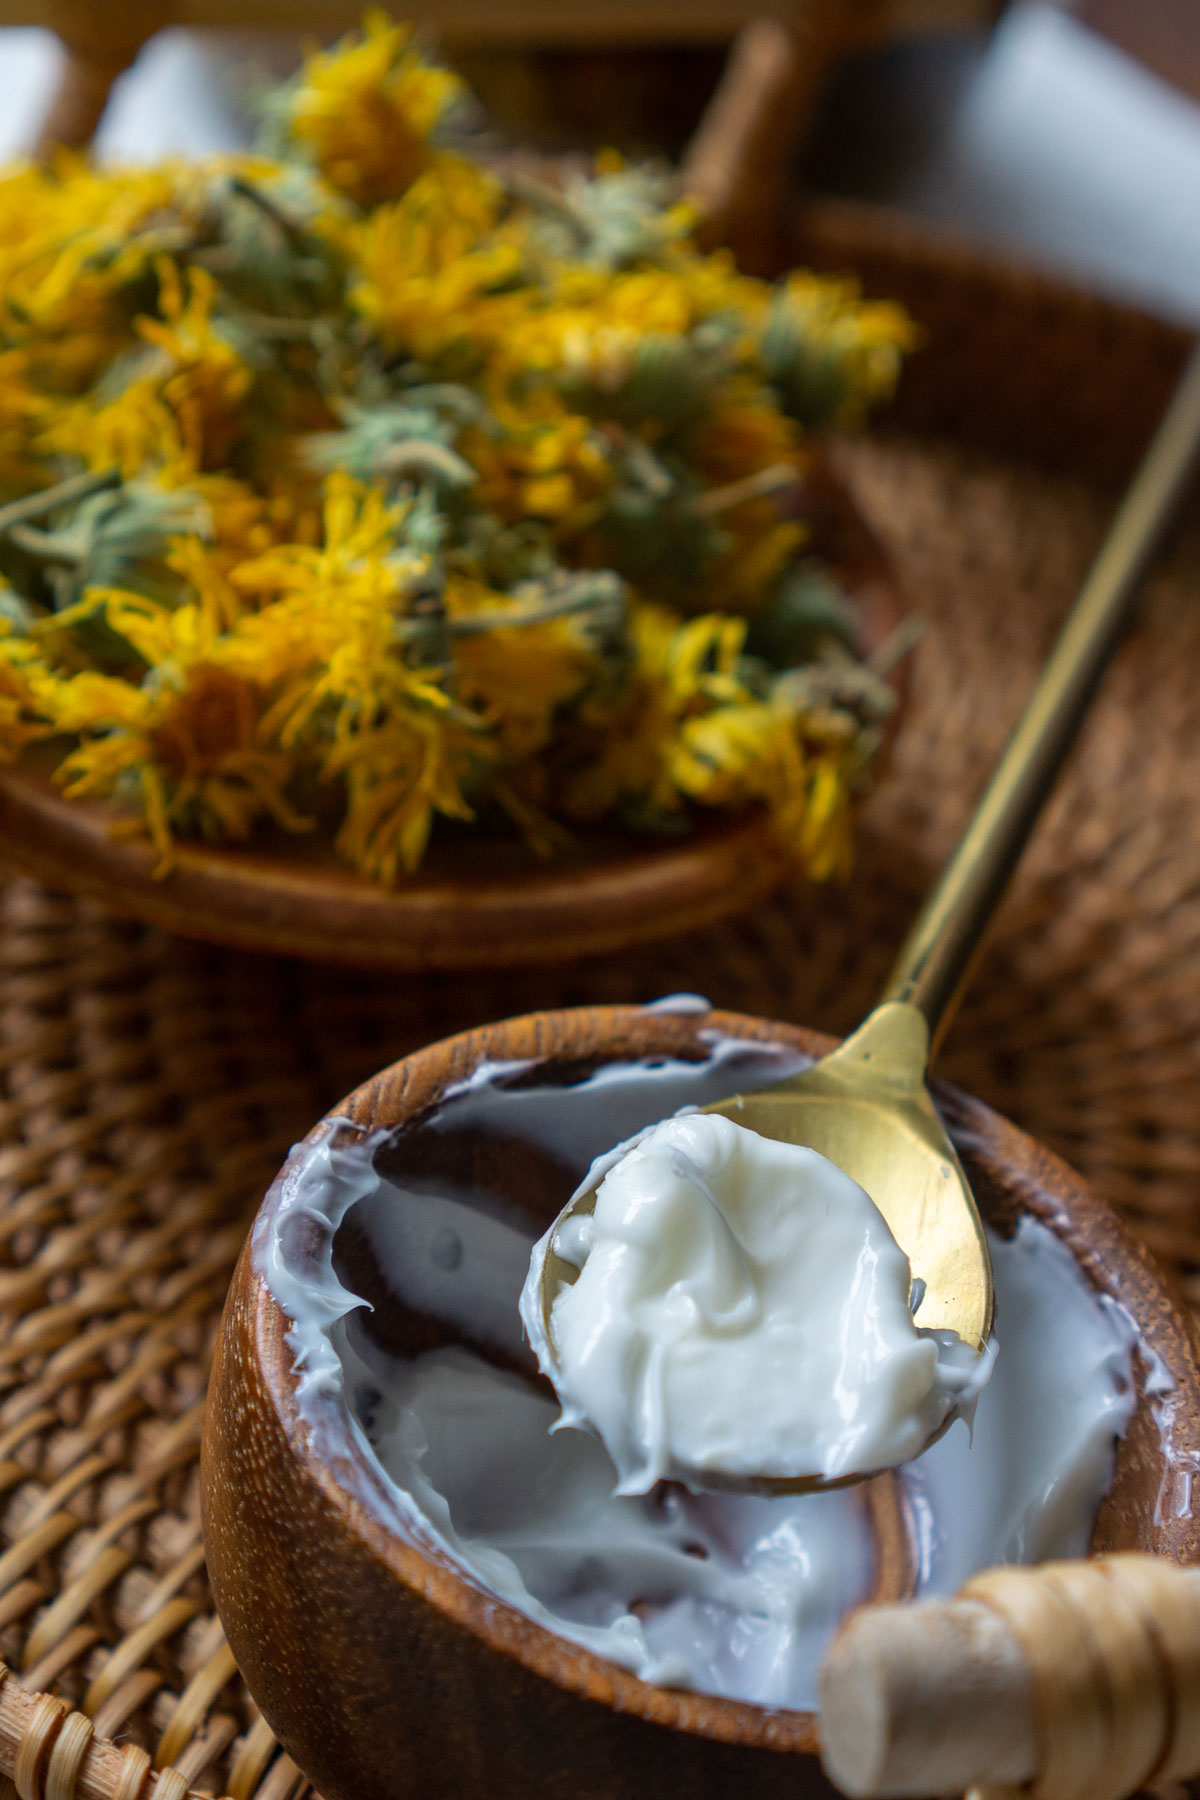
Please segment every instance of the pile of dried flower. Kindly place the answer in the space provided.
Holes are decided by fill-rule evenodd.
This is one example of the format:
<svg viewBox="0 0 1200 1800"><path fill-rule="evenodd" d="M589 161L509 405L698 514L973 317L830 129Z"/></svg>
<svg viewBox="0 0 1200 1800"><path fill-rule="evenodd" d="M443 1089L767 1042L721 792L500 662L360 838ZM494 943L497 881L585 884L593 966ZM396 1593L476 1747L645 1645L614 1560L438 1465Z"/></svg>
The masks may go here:
<svg viewBox="0 0 1200 1800"><path fill-rule="evenodd" d="M342 857L383 883L419 865L435 818L511 823L547 850L571 827L605 819L649 829L680 829L697 809L765 804L814 875L845 866L851 799L878 739L885 694L812 658L848 633L844 604L805 557L794 500L812 434L890 391L910 328L899 310L806 274L772 285L741 276L726 255L701 255L663 179L603 158L591 174L550 182L470 155L461 84L420 56L408 31L375 14L360 35L316 56L272 102L262 154L111 172L72 158L0 177L0 513L0 758L42 739L62 748L58 775L70 796L104 796L131 808L169 868L174 833L243 840L265 819L292 831L332 827Z"/></svg>

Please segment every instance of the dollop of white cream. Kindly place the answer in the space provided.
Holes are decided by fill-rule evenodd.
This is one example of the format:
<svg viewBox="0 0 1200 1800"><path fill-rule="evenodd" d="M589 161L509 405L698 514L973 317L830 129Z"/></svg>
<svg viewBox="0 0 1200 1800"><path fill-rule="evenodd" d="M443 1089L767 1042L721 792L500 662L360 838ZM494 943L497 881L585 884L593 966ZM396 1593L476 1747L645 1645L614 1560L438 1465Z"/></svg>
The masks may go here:
<svg viewBox="0 0 1200 1800"><path fill-rule="evenodd" d="M911 1266L872 1199L852 1178L814 1150L769 1139L720 1115L692 1113L655 1125L594 1167L584 1185L598 1177L594 1208L550 1229L536 1247L521 1302L523 1321L544 1373L553 1380L563 1406L562 1424L594 1430L614 1461L622 1494L644 1493L665 1477L696 1486L753 1478L839 1480L909 1461L973 1403L991 1371L992 1355L980 1356L951 1333L919 1331L910 1308ZM541 1273L549 1249L580 1272L558 1289L546 1326Z"/></svg>

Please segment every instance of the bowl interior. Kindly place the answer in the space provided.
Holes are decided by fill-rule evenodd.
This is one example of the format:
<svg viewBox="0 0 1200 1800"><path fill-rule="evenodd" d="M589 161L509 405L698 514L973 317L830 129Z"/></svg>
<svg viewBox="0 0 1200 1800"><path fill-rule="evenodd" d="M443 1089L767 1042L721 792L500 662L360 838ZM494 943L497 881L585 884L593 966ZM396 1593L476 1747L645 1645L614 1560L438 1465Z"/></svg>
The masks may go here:
<svg viewBox="0 0 1200 1800"><path fill-rule="evenodd" d="M625 1008L595 1008L513 1020L433 1046L394 1066L357 1090L313 1135L374 1133L378 1171L415 1191L471 1193L538 1234L561 1207L591 1155L629 1133L631 1115L611 1110L598 1143L577 1122L538 1142L506 1125L503 1107L487 1118L465 1105L462 1089L483 1063L503 1064L508 1092L542 1093L542 1106L561 1105L586 1077L605 1064L647 1058L702 1063L712 1056L714 1036L744 1044L726 1092L762 1073L765 1054L805 1060L830 1046L814 1034L762 1020ZM1162 1278L1110 1213L1071 1170L980 1104L949 1090L941 1096L948 1121L989 1223L1008 1236L1026 1214L1048 1227L1070 1252L1090 1284L1136 1325L1136 1407L1117 1449L1112 1482L1096 1520L1092 1549L1140 1548L1191 1561L1200 1556L1200 1531L1190 1509L1190 1472L1200 1451L1200 1380L1191 1325ZM648 1685L501 1603L481 1597L477 1583L437 1542L401 1514L380 1526L380 1471L351 1425L344 1401L320 1447L299 1420L287 1319L264 1289L258 1296L256 1354L299 1459L339 1513L342 1529L363 1538L384 1572L483 1638L493 1649L566 1686L663 1724L725 1739L809 1751L814 1747L812 1718L801 1711L782 1714L732 1700ZM374 1306L363 1327L384 1351L407 1358L453 1341L479 1348L470 1331L398 1299L364 1212L349 1212L334 1238L333 1261L345 1285ZM890 1475L865 1489L876 1550L874 1597L894 1599L911 1591L915 1557L910 1518ZM265 1230L287 1184L285 1178L266 1203L258 1230ZM522 1352L484 1346L493 1361L521 1363ZM663 1085L661 1117L681 1103Z"/></svg>

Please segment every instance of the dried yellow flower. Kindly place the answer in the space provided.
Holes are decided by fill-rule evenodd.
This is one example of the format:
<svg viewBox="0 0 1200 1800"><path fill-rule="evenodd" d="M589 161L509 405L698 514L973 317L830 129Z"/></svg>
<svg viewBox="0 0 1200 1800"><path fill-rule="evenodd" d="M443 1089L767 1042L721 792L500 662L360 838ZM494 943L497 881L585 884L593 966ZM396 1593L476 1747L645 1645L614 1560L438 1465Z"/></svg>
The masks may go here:
<svg viewBox="0 0 1200 1800"><path fill-rule="evenodd" d="M126 806L169 868L176 838L246 839L263 820L296 832L333 819L339 853L370 878L391 883L418 866L439 819L515 824L540 851L553 851L569 826L604 819L680 829L701 809L766 808L799 860L820 876L845 869L854 802L889 697L864 673L845 691L801 677L793 663L844 630L845 604L822 596L805 627L803 485L815 425L848 417L888 391L913 330L899 310L812 275L769 285L694 245L691 214L660 178L608 156L558 182L481 162L453 137L462 84L422 56L411 31L372 12L362 32L312 56L273 106L273 150L186 166L98 171L77 157L0 174L0 583L0 757L13 758L39 737L71 740L58 774L68 791Z"/></svg>
<svg viewBox="0 0 1200 1800"><path fill-rule="evenodd" d="M303 75L290 97L287 112L289 128L296 141L310 150L321 173L332 187L363 207L377 206L403 193L423 168L429 155L429 138L447 108L462 91L462 84L447 70L429 65L414 46L412 28L392 23L379 10L368 12L360 41L309 57Z"/></svg>

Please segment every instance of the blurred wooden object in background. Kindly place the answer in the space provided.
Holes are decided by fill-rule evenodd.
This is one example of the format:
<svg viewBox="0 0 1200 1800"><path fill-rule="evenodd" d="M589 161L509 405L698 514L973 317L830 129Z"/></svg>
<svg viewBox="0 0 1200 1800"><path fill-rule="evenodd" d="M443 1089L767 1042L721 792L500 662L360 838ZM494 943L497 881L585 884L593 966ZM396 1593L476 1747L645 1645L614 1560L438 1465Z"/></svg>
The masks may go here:
<svg viewBox="0 0 1200 1800"><path fill-rule="evenodd" d="M792 160L832 70L855 51L904 35L977 28L1002 10L1003 0L556 0L504 0L395 0L392 10L430 29L451 58L460 53L477 66L491 53L512 59L551 49L637 53L704 48L729 56L683 160L684 183L705 209L709 241L732 244L748 268L769 268L776 260ZM61 83L40 135L38 153L89 142L102 118L112 85L153 34L168 26L216 30L275 30L328 38L360 23L364 0L0 0L0 25L41 25L56 31L67 52Z"/></svg>
<svg viewBox="0 0 1200 1800"><path fill-rule="evenodd" d="M90 0L47 0L47 4L15 5L0 11L0 23L46 25L61 38L66 55L59 86L43 125L37 150L41 154L58 145L78 146L89 142L104 112L114 82L134 60L145 42L167 22L169 7L154 0Z"/></svg>

